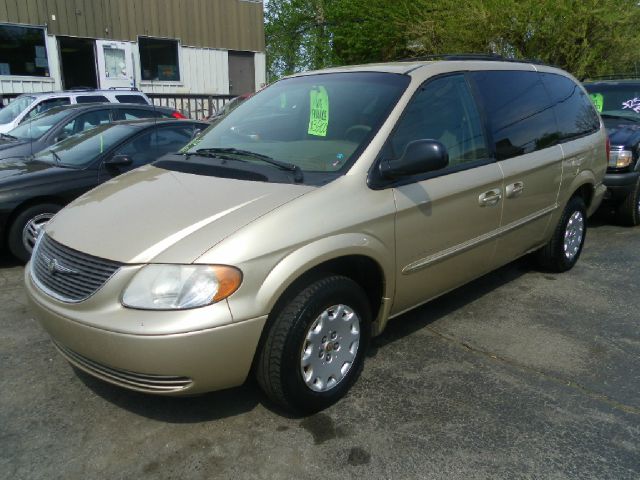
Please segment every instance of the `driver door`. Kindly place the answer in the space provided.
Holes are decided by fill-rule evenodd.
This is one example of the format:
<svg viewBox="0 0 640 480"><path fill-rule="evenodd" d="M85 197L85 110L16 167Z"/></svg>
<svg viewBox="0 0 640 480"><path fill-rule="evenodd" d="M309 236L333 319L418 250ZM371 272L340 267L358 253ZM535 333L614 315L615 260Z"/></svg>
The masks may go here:
<svg viewBox="0 0 640 480"><path fill-rule="evenodd" d="M492 268L502 206L502 188L503 180L501 170L490 156L480 116L464 73L436 77L421 87L406 109L388 143L385 154L400 161L408 143L421 139L437 140L446 146L449 156L449 167L407 181L393 189L396 205L396 251L397 285L392 314L397 314L437 296L487 272Z"/></svg>

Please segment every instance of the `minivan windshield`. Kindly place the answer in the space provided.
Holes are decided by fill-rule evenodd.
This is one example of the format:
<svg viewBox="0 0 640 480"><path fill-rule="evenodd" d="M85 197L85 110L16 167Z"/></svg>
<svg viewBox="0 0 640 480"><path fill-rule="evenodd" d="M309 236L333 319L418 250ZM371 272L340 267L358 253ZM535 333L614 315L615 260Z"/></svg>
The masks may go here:
<svg viewBox="0 0 640 480"><path fill-rule="evenodd" d="M0 110L0 124L6 124L11 122L34 101L35 97L31 96L27 96L21 95L11 102L4 108Z"/></svg>
<svg viewBox="0 0 640 480"><path fill-rule="evenodd" d="M128 125L121 125L105 124L76 134L35 155L35 159L57 164L64 167L75 168L80 168L88 165L97 159L98 156L107 151L117 144L133 134L136 129Z"/></svg>
<svg viewBox="0 0 640 480"><path fill-rule="evenodd" d="M632 120L640 120L640 82L635 83L622 84L586 84L585 87L598 111L603 117L610 116L628 118Z"/></svg>
<svg viewBox="0 0 640 480"><path fill-rule="evenodd" d="M69 116L69 110L62 108L56 108L41 114L9 131L10 135L23 140L35 140L40 138L61 120Z"/></svg>
<svg viewBox="0 0 640 480"><path fill-rule="evenodd" d="M346 172L382 124L411 80L406 75L377 72L347 72L343 73L316 74L281 80L251 97L202 133L181 151L188 162L200 153L215 157L216 154L250 164L254 162L264 167L264 156L304 172L305 183L309 173L329 175L334 177Z"/></svg>

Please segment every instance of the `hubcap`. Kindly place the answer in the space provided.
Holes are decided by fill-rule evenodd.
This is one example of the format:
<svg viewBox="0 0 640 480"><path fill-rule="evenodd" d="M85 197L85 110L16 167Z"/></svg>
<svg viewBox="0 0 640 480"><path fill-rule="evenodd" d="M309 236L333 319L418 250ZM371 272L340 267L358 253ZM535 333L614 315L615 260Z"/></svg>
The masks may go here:
<svg viewBox="0 0 640 480"><path fill-rule="evenodd" d="M309 328L302 346L300 365L302 376L307 386L312 390L318 392L325 392L335 387L345 378L352 366L357 354L360 336L360 324L358 315L348 306L340 304L328 308L319 315Z"/></svg>
<svg viewBox="0 0 640 480"><path fill-rule="evenodd" d="M578 253L582 244L584 233L584 216L580 211L576 211L571 216L567 224L564 237L564 252L567 259L572 260Z"/></svg>
<svg viewBox="0 0 640 480"><path fill-rule="evenodd" d="M27 252L31 253L35 245L35 243L42 229L51 219L54 215L54 213L42 213L30 219L23 228L22 237L23 244Z"/></svg>

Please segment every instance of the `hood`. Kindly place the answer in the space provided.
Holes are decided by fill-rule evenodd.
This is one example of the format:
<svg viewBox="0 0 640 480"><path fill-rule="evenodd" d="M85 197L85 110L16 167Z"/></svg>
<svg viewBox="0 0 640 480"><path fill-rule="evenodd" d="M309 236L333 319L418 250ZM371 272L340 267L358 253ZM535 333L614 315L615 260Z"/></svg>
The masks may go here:
<svg viewBox="0 0 640 480"><path fill-rule="evenodd" d="M64 170L58 168L54 165L49 163L35 160L31 160L24 158L13 158L11 159L0 159L0 184L7 179L13 180L27 175L34 176L53 169Z"/></svg>
<svg viewBox="0 0 640 480"><path fill-rule="evenodd" d="M191 263L212 247L247 224L286 203L316 188L310 186L237 180L170 171L148 165L125 175L121 175L80 197L58 213L46 228L47 234L62 244L88 254L125 263Z"/></svg>
<svg viewBox="0 0 640 480"><path fill-rule="evenodd" d="M606 129L612 146L619 146L633 148L640 140L640 124L621 124L619 125L611 126Z"/></svg>
<svg viewBox="0 0 640 480"><path fill-rule="evenodd" d="M31 141L17 140L13 140L0 138L0 159L29 155L32 153L30 145Z"/></svg>

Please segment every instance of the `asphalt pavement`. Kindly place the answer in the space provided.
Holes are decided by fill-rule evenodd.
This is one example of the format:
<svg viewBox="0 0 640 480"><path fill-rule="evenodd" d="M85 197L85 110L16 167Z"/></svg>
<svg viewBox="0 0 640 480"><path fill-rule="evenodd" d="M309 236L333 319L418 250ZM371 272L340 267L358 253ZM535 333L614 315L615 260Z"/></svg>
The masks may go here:
<svg viewBox="0 0 640 480"><path fill-rule="evenodd" d="M98 381L72 368L59 354L27 309L22 286L23 268L8 259L0 260L0 479L300 479L304 478L423 479L640 479L640 228L630 229L606 224L606 218L591 222L583 256L573 271L558 275L535 271L524 258L392 321L384 334L375 341L361 377L348 396L330 409L309 417L288 417L271 406L252 381L237 389L189 398L162 398L133 393Z"/></svg>

